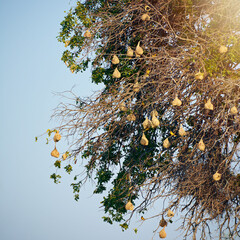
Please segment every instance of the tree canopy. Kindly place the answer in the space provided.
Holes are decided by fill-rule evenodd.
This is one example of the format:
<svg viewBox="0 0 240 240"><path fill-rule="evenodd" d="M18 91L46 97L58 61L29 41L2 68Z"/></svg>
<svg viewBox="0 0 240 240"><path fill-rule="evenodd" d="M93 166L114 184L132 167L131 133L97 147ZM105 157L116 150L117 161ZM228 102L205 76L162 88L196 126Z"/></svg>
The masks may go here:
<svg viewBox="0 0 240 240"><path fill-rule="evenodd" d="M210 221L219 225L218 238L222 239L226 230L231 239L239 235L239 218L240 176L239 172L240 152L240 31L240 0L234 0L107 0L76 1L62 22L58 40L65 44L66 49L63 53L62 60L73 73L82 72L90 67L92 82L96 84L103 83L105 89L87 98L83 98L72 92L69 101L62 102L56 109L53 116L61 120L61 124L56 128L59 132L55 133L55 143L62 136L68 139L69 148L60 159L57 148L51 154L59 159L54 163L58 169L63 165L68 174L80 165L85 170L75 177L72 186L77 201L81 187L89 178L96 182L94 194L104 193L104 197L101 203L106 214L103 218L107 223L119 222L122 227L126 229L134 213L144 215L155 201L167 199L169 205L161 208L153 217L159 218L160 223L158 227L160 238L165 238L167 221L174 221L174 212L183 216L182 227L184 238L193 237L195 240L197 231L201 236L201 240L211 236ZM51 176L57 184L60 176L55 173ZM54 131L48 130L49 137Z"/></svg>

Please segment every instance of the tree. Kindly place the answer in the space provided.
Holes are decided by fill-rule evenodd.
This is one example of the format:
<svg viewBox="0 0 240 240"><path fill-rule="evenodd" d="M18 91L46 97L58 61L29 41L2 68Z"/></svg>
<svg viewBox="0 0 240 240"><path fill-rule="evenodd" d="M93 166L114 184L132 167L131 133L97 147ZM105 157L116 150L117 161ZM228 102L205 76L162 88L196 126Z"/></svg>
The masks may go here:
<svg viewBox="0 0 240 240"><path fill-rule="evenodd" d="M56 160L55 165L58 169L67 157L69 164L65 166L65 170L70 173L74 163L84 167L84 174L75 176L73 186L76 201L81 187L88 179L94 179L96 183L94 194L105 193L102 204L107 215L103 220L110 223L119 221L122 228L127 228L132 216L136 212L144 214L153 202L165 197L170 203L154 216L161 220L158 228L165 227L166 214L171 218L174 212L182 212L184 216L182 226L186 238L192 235L195 240L197 231L201 234L202 240L211 235L210 221L219 224L219 240L227 231L231 239L239 235L239 203L240 181L239 166L240 118L238 110L240 101L240 0L151 0L147 1L133 0L87 0L76 2L76 6L70 10L61 24L61 31L57 39L64 43L67 49L63 54L62 59L73 73L82 72L91 66L92 82L97 84L104 83L104 89L99 93L85 99L71 93L72 98L71 102L64 102L57 107L54 116L61 119L61 125L56 129L69 140L69 149L63 156L63 160ZM53 174L51 177L57 182L60 175ZM133 210L131 214L126 214L128 210ZM141 203L136 205L136 199Z"/></svg>

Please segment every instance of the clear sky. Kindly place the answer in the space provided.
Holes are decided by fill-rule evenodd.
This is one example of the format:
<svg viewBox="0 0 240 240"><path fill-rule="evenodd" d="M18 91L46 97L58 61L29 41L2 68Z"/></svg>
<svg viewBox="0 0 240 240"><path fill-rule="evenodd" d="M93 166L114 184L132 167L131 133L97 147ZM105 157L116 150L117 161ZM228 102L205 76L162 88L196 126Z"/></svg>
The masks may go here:
<svg viewBox="0 0 240 240"><path fill-rule="evenodd" d="M49 155L53 148L53 144L46 145L44 138L35 143L34 137L57 125L54 121L49 121L54 109L61 100L59 97L54 96L53 92L60 92L71 89L75 84L79 96L88 95L98 88L91 84L89 73L76 75L71 73L60 59L64 46L56 41L60 27L60 23L64 16L64 11L69 9L75 1L61 0L0 0L0 22L1 26L0 51L0 101L1 105L0 130L1 135L0 148L1 157L0 188L1 195L0 202L0 240L63 240L70 239L93 240L98 239L113 240L150 240L156 227L156 221L148 221L139 228L138 234L133 233L133 228L138 227L140 216L136 216L129 230L123 233L117 223L113 226L103 222L101 218L104 214L99 207L103 196L92 196L93 187L88 183L81 193L79 203L74 200L70 185L72 177L63 174L62 184L55 185L49 177L55 170L53 166L54 159ZM176 226L167 227L168 239L180 239L174 230ZM160 203L153 211L161 209ZM60 146L64 149L64 143ZM158 235L153 239L159 239Z"/></svg>

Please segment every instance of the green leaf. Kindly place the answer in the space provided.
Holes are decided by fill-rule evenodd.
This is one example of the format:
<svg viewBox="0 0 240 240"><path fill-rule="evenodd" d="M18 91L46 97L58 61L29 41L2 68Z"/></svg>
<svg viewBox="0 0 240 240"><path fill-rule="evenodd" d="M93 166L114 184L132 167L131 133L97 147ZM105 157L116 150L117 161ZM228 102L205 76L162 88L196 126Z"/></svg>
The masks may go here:
<svg viewBox="0 0 240 240"><path fill-rule="evenodd" d="M128 225L127 223L120 224L121 228L122 226L122 231L123 231L127 230L129 226Z"/></svg>
<svg viewBox="0 0 240 240"><path fill-rule="evenodd" d="M61 182L58 180L62 177L60 175L56 175L54 172L51 176L50 174L50 178L54 180L55 181L53 182L57 184Z"/></svg>
<svg viewBox="0 0 240 240"><path fill-rule="evenodd" d="M64 167L64 168L69 175L72 171L73 170L71 165L70 164Z"/></svg>
<svg viewBox="0 0 240 240"><path fill-rule="evenodd" d="M57 160L58 161L55 161L54 165L55 167L60 169L61 167L61 161Z"/></svg>
<svg viewBox="0 0 240 240"><path fill-rule="evenodd" d="M79 199L79 194L75 194L74 197L75 201L78 201Z"/></svg>

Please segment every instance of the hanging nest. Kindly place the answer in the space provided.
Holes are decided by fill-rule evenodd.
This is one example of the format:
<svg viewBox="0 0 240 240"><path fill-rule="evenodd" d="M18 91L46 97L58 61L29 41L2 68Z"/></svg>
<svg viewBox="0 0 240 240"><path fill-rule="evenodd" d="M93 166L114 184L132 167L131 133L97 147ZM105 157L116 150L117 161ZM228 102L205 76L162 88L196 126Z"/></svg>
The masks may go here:
<svg viewBox="0 0 240 240"><path fill-rule="evenodd" d="M152 121L152 126L153 128L157 128L160 124L160 121L155 117L157 116L153 115L152 119L151 123Z"/></svg>
<svg viewBox="0 0 240 240"><path fill-rule="evenodd" d="M130 114L127 116L127 120L130 121L135 121L136 120L136 116L134 114Z"/></svg>
<svg viewBox="0 0 240 240"><path fill-rule="evenodd" d="M188 134L187 133L184 129L181 123L180 126L180 127L178 132L180 136L184 136Z"/></svg>
<svg viewBox="0 0 240 240"><path fill-rule="evenodd" d="M125 209L128 210L133 211L134 209L134 205L130 202L132 201L127 201L129 202L125 205Z"/></svg>
<svg viewBox="0 0 240 240"><path fill-rule="evenodd" d="M134 51L130 48L132 47L128 47L127 54L128 57L133 57L134 53Z"/></svg>
<svg viewBox="0 0 240 240"><path fill-rule="evenodd" d="M167 213L167 216L170 217L170 218L174 216L174 212L169 209Z"/></svg>
<svg viewBox="0 0 240 240"><path fill-rule="evenodd" d="M145 14L142 15L141 19L144 21L149 21L150 20L150 16L149 15L145 13Z"/></svg>
<svg viewBox="0 0 240 240"><path fill-rule="evenodd" d="M216 172L213 176L213 178L215 181L219 181L220 180L222 175L220 173Z"/></svg>
<svg viewBox="0 0 240 240"><path fill-rule="evenodd" d="M172 105L175 106L181 106L182 105L182 101L176 96L174 100L172 101Z"/></svg>
<svg viewBox="0 0 240 240"><path fill-rule="evenodd" d="M116 64L114 65L119 64L119 62L120 62L118 57L115 55L114 55L112 59L112 64Z"/></svg>
<svg viewBox="0 0 240 240"><path fill-rule="evenodd" d="M149 118L147 116L146 118L142 124L144 129L148 129L152 127L152 123L151 120L147 119Z"/></svg>
<svg viewBox="0 0 240 240"><path fill-rule="evenodd" d="M59 154L60 155L56 148L56 146L52 152L51 151L51 156L57 158L59 158Z"/></svg>
<svg viewBox="0 0 240 240"><path fill-rule="evenodd" d="M165 231L165 226L159 233L159 237L162 238L166 238L167 235Z"/></svg>
<svg viewBox="0 0 240 240"><path fill-rule="evenodd" d="M238 112L237 108L234 106L230 109L230 113L234 115L236 115Z"/></svg>
<svg viewBox="0 0 240 240"><path fill-rule="evenodd" d="M60 136L58 129L53 138L54 142L57 142L61 140L61 134Z"/></svg>
<svg viewBox="0 0 240 240"><path fill-rule="evenodd" d="M142 145L146 146L150 143L149 142L144 133L143 133L140 143Z"/></svg>
<svg viewBox="0 0 240 240"><path fill-rule="evenodd" d="M160 221L159 225L162 227L166 227L167 226L167 222L163 217L162 215L162 219Z"/></svg>
<svg viewBox="0 0 240 240"><path fill-rule="evenodd" d="M169 148L171 145L167 137L163 142L163 147L165 148Z"/></svg>
<svg viewBox="0 0 240 240"><path fill-rule="evenodd" d="M202 151L205 151L205 143L204 145L203 139L201 139L198 144L198 149Z"/></svg>
<svg viewBox="0 0 240 240"><path fill-rule="evenodd" d="M136 51L136 57L138 55L139 56L143 54L143 50L141 46L140 48L140 41L139 41L136 47L135 53Z"/></svg>
<svg viewBox="0 0 240 240"><path fill-rule="evenodd" d="M72 64L70 68L70 70L73 74L75 72L76 66L75 64Z"/></svg>
<svg viewBox="0 0 240 240"><path fill-rule="evenodd" d="M119 72L117 68L115 68L115 69L112 76L114 78L120 78L121 77L121 73Z"/></svg>
<svg viewBox="0 0 240 240"><path fill-rule="evenodd" d="M211 102L211 98L209 98L207 102L206 102L204 106L206 108L204 109L213 110L213 104Z"/></svg>

